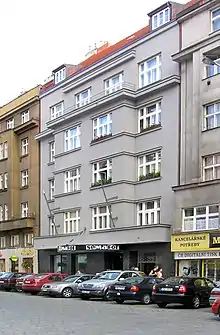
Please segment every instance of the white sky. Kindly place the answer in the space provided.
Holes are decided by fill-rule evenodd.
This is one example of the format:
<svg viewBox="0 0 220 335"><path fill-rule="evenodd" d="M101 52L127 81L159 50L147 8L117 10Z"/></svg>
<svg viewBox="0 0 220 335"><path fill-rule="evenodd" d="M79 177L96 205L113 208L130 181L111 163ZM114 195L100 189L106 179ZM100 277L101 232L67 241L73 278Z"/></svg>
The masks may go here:
<svg viewBox="0 0 220 335"><path fill-rule="evenodd" d="M76 64L83 60L84 56L88 50L89 46L100 40L106 40L113 43L133 33L148 24L148 18L147 13L166 2L166 0L113 0L109 1L97 0L0 0L0 64L1 68L0 93L0 106L19 95L22 90L27 90L38 84L43 84L44 80L50 75L53 69L64 63ZM176 0L176 2L186 3L188 0Z"/></svg>

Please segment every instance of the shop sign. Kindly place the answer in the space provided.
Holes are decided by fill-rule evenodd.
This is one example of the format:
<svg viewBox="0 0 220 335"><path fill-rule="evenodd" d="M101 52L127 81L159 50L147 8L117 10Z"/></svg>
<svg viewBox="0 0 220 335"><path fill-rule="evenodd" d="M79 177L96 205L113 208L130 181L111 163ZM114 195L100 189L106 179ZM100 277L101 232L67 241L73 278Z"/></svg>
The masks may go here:
<svg viewBox="0 0 220 335"><path fill-rule="evenodd" d="M91 245L86 245L86 248L84 248L88 251L112 251L119 250L119 245L112 244L108 245L104 244L95 245L97 244L93 244Z"/></svg>
<svg viewBox="0 0 220 335"><path fill-rule="evenodd" d="M186 234L176 235L172 235L171 240L171 251L174 252L190 251L205 250L209 249L209 235L208 233L200 234L202 233L198 234Z"/></svg>
<svg viewBox="0 0 220 335"><path fill-rule="evenodd" d="M200 251L198 252L176 252L174 255L174 259L176 260L189 259L187 260L198 259L211 259L220 258L220 251Z"/></svg>
<svg viewBox="0 0 220 335"><path fill-rule="evenodd" d="M76 250L76 246L74 245L61 245L57 247L57 252L69 252L74 251Z"/></svg>
<svg viewBox="0 0 220 335"><path fill-rule="evenodd" d="M210 233L210 248L220 248L220 233Z"/></svg>
<svg viewBox="0 0 220 335"><path fill-rule="evenodd" d="M18 261L18 257L16 255L12 255L10 258L11 261L13 262L17 262Z"/></svg>
<svg viewBox="0 0 220 335"><path fill-rule="evenodd" d="M22 249L21 251L21 255L24 256L33 256L34 254L34 250L32 249Z"/></svg>

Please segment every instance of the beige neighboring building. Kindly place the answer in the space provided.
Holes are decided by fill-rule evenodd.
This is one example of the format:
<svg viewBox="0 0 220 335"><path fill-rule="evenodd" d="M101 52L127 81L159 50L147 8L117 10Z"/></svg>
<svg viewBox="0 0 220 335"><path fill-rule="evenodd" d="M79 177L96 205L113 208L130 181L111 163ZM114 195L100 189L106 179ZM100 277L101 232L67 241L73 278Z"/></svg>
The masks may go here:
<svg viewBox="0 0 220 335"><path fill-rule="evenodd" d="M37 271L37 254L33 247L33 237L39 235L39 143L34 139L39 130L39 86L38 86L24 93L0 108L0 271L21 271L26 272Z"/></svg>

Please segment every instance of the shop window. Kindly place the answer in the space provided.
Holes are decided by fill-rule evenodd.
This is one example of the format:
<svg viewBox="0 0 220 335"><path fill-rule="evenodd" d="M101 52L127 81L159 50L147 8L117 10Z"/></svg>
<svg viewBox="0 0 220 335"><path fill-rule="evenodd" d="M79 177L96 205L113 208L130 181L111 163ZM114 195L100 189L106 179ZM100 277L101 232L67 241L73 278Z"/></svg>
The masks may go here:
<svg viewBox="0 0 220 335"><path fill-rule="evenodd" d="M78 254L76 257L76 271L85 272L87 265L87 254Z"/></svg>
<svg viewBox="0 0 220 335"><path fill-rule="evenodd" d="M195 277L200 276L200 261L198 260L181 260L179 263L179 274L176 275L183 276L191 276Z"/></svg>
<svg viewBox="0 0 220 335"><path fill-rule="evenodd" d="M205 260L204 265L204 276L209 279L215 281L220 281L220 259L212 260Z"/></svg>

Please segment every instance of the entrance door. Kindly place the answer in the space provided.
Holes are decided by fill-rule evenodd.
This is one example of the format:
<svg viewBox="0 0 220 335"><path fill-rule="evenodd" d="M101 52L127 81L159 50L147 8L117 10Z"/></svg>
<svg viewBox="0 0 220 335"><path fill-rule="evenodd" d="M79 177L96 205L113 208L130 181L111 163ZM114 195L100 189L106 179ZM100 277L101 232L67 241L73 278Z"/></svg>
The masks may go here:
<svg viewBox="0 0 220 335"><path fill-rule="evenodd" d="M143 272L147 275L149 275L149 274L151 271L156 265L155 263L141 263L139 266L139 270Z"/></svg>
<svg viewBox="0 0 220 335"><path fill-rule="evenodd" d="M104 260L105 270L122 270L123 268L123 254L118 252L105 252L104 255Z"/></svg>

